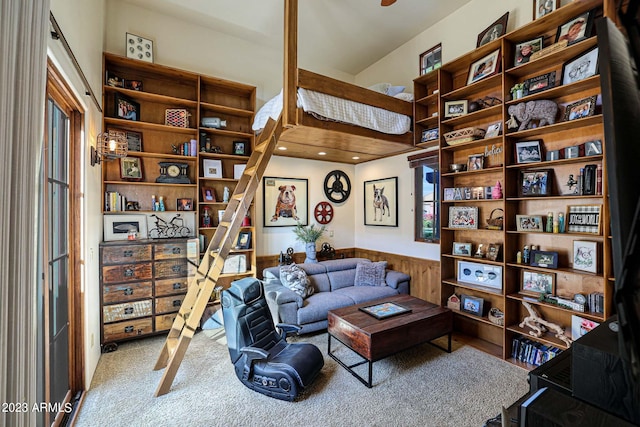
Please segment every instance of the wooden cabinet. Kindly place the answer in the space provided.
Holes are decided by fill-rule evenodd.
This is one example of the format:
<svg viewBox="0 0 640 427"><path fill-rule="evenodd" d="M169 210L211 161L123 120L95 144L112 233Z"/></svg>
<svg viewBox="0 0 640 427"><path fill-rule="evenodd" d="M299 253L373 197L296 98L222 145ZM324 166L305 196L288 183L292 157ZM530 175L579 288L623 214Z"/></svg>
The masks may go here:
<svg viewBox="0 0 640 427"><path fill-rule="evenodd" d="M100 248L101 314L101 342L104 352L116 349L115 342L141 337L168 330L172 322L167 318L174 318L187 291L188 278L195 274L198 262L198 239L173 239L159 241L145 240L101 243Z"/></svg>

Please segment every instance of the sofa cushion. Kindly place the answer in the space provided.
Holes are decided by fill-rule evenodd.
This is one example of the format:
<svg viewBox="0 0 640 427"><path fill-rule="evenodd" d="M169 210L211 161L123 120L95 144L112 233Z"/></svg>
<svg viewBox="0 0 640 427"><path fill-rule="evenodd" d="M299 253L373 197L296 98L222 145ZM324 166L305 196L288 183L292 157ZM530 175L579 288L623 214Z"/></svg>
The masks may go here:
<svg viewBox="0 0 640 427"><path fill-rule="evenodd" d="M305 300L302 308L298 309L297 318L298 324L302 325L319 321L327 320L327 311L353 305L353 299L347 296L337 294L333 292L321 292L313 295Z"/></svg>
<svg viewBox="0 0 640 427"><path fill-rule="evenodd" d="M324 261L327 269L327 276L329 280L331 292L344 287L351 287L354 283L356 267L359 263L370 263L370 260L363 258L348 258L342 259Z"/></svg>
<svg viewBox="0 0 640 427"><path fill-rule="evenodd" d="M314 293L314 288L311 286L309 278L307 276L306 272L294 263L290 265L284 265L280 267L280 280L282 284L304 298L306 298Z"/></svg>
<svg viewBox="0 0 640 427"><path fill-rule="evenodd" d="M331 293L333 294L348 297L353 301L353 304L357 304L384 298L391 296L398 295L399 293L396 289L386 286L354 286L345 288Z"/></svg>
<svg viewBox="0 0 640 427"><path fill-rule="evenodd" d="M355 273L354 286L386 286L385 279L384 281L387 263L386 261L378 261L380 262L362 263L357 264Z"/></svg>

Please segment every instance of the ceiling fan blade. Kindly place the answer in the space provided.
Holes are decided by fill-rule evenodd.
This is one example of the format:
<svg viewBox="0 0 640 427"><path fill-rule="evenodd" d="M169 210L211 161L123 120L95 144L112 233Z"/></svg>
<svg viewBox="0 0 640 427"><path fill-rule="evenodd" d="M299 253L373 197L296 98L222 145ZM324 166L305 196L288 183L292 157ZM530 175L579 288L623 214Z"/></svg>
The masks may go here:
<svg viewBox="0 0 640 427"><path fill-rule="evenodd" d="M382 0L381 2L381 6L389 6L395 3L397 1L395 0Z"/></svg>

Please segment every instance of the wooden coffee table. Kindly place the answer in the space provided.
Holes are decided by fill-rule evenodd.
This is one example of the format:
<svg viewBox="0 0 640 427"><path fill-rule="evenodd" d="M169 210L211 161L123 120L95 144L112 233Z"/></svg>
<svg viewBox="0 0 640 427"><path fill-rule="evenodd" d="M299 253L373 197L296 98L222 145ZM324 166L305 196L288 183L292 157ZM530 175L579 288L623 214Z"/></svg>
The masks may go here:
<svg viewBox="0 0 640 427"><path fill-rule="evenodd" d="M435 344L431 344L447 352L451 352L451 337L453 326L453 313L448 309L408 295L397 295L335 310L328 311L328 354L341 365L368 387L372 388L372 366L374 362L414 346L431 341L441 336L448 335L448 345L446 349ZM412 310L410 312L399 314L383 319L379 319L359 309L372 306L387 302ZM332 337L365 359L349 366L332 353L331 346ZM353 368L368 362L368 379L363 378L355 372Z"/></svg>

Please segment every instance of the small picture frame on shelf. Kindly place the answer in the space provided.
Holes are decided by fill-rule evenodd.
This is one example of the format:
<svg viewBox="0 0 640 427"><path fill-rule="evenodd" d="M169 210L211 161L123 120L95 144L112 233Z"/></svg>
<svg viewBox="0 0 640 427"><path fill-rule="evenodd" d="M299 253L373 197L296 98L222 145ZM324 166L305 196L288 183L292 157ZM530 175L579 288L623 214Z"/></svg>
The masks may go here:
<svg viewBox="0 0 640 427"><path fill-rule="evenodd" d="M553 88L555 86L556 76L556 72L552 71L541 75L529 78L524 81L524 95L527 96Z"/></svg>
<svg viewBox="0 0 640 427"><path fill-rule="evenodd" d="M500 290L502 289L502 279L503 273L502 266L490 265L482 263L459 260L457 262L458 266L456 279L459 282L471 284L490 288Z"/></svg>
<svg viewBox="0 0 640 427"><path fill-rule="evenodd" d="M500 49L497 49L479 60L471 64L467 82L468 85L495 74L498 72L500 59Z"/></svg>
<svg viewBox="0 0 640 427"><path fill-rule="evenodd" d="M203 159L203 177L208 178L222 178L222 164L221 160L215 159Z"/></svg>
<svg viewBox="0 0 640 427"><path fill-rule="evenodd" d="M519 232L543 232L543 223L542 216L538 215L516 215L516 230Z"/></svg>
<svg viewBox="0 0 640 427"><path fill-rule="evenodd" d="M246 164L234 164L234 179L238 179L237 180L241 179L242 176L246 168Z"/></svg>
<svg viewBox="0 0 640 427"><path fill-rule="evenodd" d="M469 206L449 206L449 228L464 229L478 229L478 208Z"/></svg>
<svg viewBox="0 0 640 427"><path fill-rule="evenodd" d="M533 53L541 50L543 46L543 37L539 37L534 39L524 42L516 44L515 49L514 62L514 66L521 65L529 62L530 58Z"/></svg>
<svg viewBox="0 0 640 427"><path fill-rule="evenodd" d="M530 265L534 267L553 268L558 268L558 252L548 251L532 250L530 254Z"/></svg>
<svg viewBox="0 0 640 427"><path fill-rule="evenodd" d="M461 294L461 298L460 307L461 311L477 316L482 317L484 313L484 298L476 297L464 294Z"/></svg>
<svg viewBox="0 0 640 427"><path fill-rule="evenodd" d="M522 272L521 285L519 293L527 296L538 297L541 295L553 295L555 292L555 274L528 270L523 270Z"/></svg>
<svg viewBox="0 0 640 427"><path fill-rule="evenodd" d="M469 171L473 171L482 170L484 167L484 155L485 154L481 153L480 154L476 154L468 156L467 166L467 170Z"/></svg>
<svg viewBox="0 0 640 427"><path fill-rule="evenodd" d="M128 156L120 159L120 175L121 179L131 181L141 181L143 178L142 161L143 160L139 157Z"/></svg>
<svg viewBox="0 0 640 427"><path fill-rule="evenodd" d="M486 131L485 134L484 139L492 138L496 137L500 135L502 130L502 122L498 122L492 124L488 126Z"/></svg>
<svg viewBox="0 0 640 427"><path fill-rule="evenodd" d="M572 233L581 233L599 235L601 234L601 213L602 205L569 205L567 208L566 222L567 226L567 232Z"/></svg>
<svg viewBox="0 0 640 427"><path fill-rule="evenodd" d="M598 242L591 241L575 240L573 243L573 269L580 270L592 273L598 273L598 258L599 260Z"/></svg>
<svg viewBox="0 0 640 427"><path fill-rule="evenodd" d="M114 117L121 119L135 121L140 121L140 104L134 101L130 98L126 96L119 93L114 93Z"/></svg>
<svg viewBox="0 0 640 427"><path fill-rule="evenodd" d="M236 155L243 155L243 156L248 154L246 141L233 141L233 154Z"/></svg>
<svg viewBox="0 0 640 427"><path fill-rule="evenodd" d="M143 89L143 82L139 80L125 80L124 84L124 88L137 91L142 91Z"/></svg>
<svg viewBox="0 0 640 427"><path fill-rule="evenodd" d="M492 261L497 261L500 253L501 245L502 244L494 243L490 243L488 246L486 254L486 258Z"/></svg>
<svg viewBox="0 0 640 427"><path fill-rule="evenodd" d="M142 140L142 133L133 131L127 131L125 132L128 145L128 151L134 151L141 152L143 151Z"/></svg>
<svg viewBox="0 0 640 427"><path fill-rule="evenodd" d="M477 46L475 47L480 47L497 39L505 34L506 34L509 12L507 12L479 34L477 40Z"/></svg>
<svg viewBox="0 0 640 427"><path fill-rule="evenodd" d="M602 141L600 140L591 140L593 141L588 141L584 143L584 155L587 156L592 156L601 155L603 154L602 147Z"/></svg>
<svg viewBox="0 0 640 427"><path fill-rule="evenodd" d="M583 99L567 105L564 114L564 120L569 121L583 118L588 117L594 115L597 98L597 95L594 95Z"/></svg>
<svg viewBox="0 0 640 427"><path fill-rule="evenodd" d="M472 248L472 244L470 243L454 242L453 243L452 255L463 256L471 256Z"/></svg>
<svg viewBox="0 0 640 427"><path fill-rule="evenodd" d="M435 127L437 128L428 129L424 129L422 132L421 137L421 142L427 142L431 141L436 140L439 138L439 128Z"/></svg>
<svg viewBox="0 0 640 427"><path fill-rule="evenodd" d="M562 84L565 85L573 83L596 75L598 71L598 47L594 48L581 54L565 63L562 70Z"/></svg>
<svg viewBox="0 0 640 427"><path fill-rule="evenodd" d="M107 70L106 73L106 85L113 87L118 87L123 88L124 86L124 79L114 73Z"/></svg>
<svg viewBox="0 0 640 427"><path fill-rule="evenodd" d="M193 199L191 198L178 198L176 201L176 206L178 211L192 211L193 209Z"/></svg>
<svg viewBox="0 0 640 427"><path fill-rule="evenodd" d="M555 42L557 43L566 40L569 45L582 41L590 36L592 21L592 15L591 11L588 11L572 19L559 27L558 28Z"/></svg>
<svg viewBox="0 0 640 427"><path fill-rule="evenodd" d="M520 172L520 181L521 185L518 187L519 193L519 197L528 197L549 196L551 193L552 182L551 184L552 174L553 169L540 169L538 170L524 170Z"/></svg>
<svg viewBox="0 0 640 427"><path fill-rule="evenodd" d="M457 101L449 101L445 102L445 111L444 118L451 118L461 116L467 114L468 106L468 100L459 100Z"/></svg>
<svg viewBox="0 0 640 427"><path fill-rule="evenodd" d="M251 231L241 231L238 233L238 237L235 248L238 249L250 249L251 245L251 235L252 235Z"/></svg>
<svg viewBox="0 0 640 427"><path fill-rule="evenodd" d="M540 18L556 10L560 5L560 0L534 0L533 9L533 19L535 20Z"/></svg>
<svg viewBox="0 0 640 427"><path fill-rule="evenodd" d="M541 142L540 140L534 140L532 141L520 141L515 143L516 157L516 163L520 164L541 162L543 158L543 152Z"/></svg>
<svg viewBox="0 0 640 427"><path fill-rule="evenodd" d="M206 203L215 203L216 201L216 196L215 191L213 188L209 187L203 187L205 186L201 187L202 201Z"/></svg>

